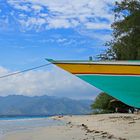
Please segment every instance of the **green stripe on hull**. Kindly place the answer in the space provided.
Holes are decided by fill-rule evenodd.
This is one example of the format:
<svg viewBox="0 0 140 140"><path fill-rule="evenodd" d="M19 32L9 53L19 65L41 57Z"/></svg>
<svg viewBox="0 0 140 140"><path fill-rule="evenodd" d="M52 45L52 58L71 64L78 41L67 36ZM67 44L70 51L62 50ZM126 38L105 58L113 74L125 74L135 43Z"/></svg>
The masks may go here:
<svg viewBox="0 0 140 140"><path fill-rule="evenodd" d="M127 104L131 106L137 107L140 108L140 76L123 76L105 75L77 75L79 78L100 89L114 97Z"/></svg>

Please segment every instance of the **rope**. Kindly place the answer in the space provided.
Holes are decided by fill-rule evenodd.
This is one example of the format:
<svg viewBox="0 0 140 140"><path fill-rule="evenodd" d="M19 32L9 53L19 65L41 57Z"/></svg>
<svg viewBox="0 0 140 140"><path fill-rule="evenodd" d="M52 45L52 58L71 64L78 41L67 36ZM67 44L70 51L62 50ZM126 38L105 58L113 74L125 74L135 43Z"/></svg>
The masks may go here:
<svg viewBox="0 0 140 140"><path fill-rule="evenodd" d="M0 76L0 79L12 76L16 75L30 71L44 67L45 67L52 64L53 63L49 63L47 64L46 64L38 66L31 68L20 71L12 73L10 73L6 75Z"/></svg>

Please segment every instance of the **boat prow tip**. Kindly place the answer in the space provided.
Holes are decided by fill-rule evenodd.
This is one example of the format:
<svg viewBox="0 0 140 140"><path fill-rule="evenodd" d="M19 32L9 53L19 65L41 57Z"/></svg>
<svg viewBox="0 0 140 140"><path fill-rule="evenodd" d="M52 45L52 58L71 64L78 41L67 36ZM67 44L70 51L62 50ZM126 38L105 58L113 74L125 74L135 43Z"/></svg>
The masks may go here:
<svg viewBox="0 0 140 140"><path fill-rule="evenodd" d="M54 63L55 61L55 60L48 58L46 58L44 59L51 63Z"/></svg>

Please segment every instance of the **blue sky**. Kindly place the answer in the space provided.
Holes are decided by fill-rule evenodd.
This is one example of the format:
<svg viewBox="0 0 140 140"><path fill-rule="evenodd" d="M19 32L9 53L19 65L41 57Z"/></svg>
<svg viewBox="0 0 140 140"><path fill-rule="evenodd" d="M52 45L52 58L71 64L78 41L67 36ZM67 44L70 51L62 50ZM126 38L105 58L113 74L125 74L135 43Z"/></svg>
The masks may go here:
<svg viewBox="0 0 140 140"><path fill-rule="evenodd" d="M96 58L97 54L103 53L106 48L103 44L111 39L111 30L110 26L114 19L114 15L112 13L114 2L111 0L76 0L72 1L68 0L20 0L0 0L0 63L1 69L0 71L1 75L6 73L20 70L39 65L46 63L44 58L63 59L88 59L89 56ZM8 80L9 88L5 88L0 91L0 94L3 95L16 94L20 94L32 96L36 95L40 95L50 93L49 95L60 96L65 96L73 98L88 98L95 97L96 94L92 94L100 91L84 83L81 83L86 87L80 89L79 81L77 79L73 78L68 74L54 67L50 67L49 70L46 68L38 71L32 72L19 76L21 84L17 89L13 86L18 82L15 76L9 84L8 78L4 84L0 80L1 85L6 85ZM60 78L58 74L61 73L65 84L66 83L68 84L64 87L70 87L69 91L74 92L75 88L73 82L78 86L79 92L75 95L68 96L64 94L65 88L60 88L59 94L57 91L56 93L58 87L63 85L54 86L56 82ZM52 85L44 84L44 87L39 86L35 85L38 84L37 80L31 82L26 79L31 77L35 80L35 76L38 80L43 82L41 84L52 81ZM39 75L46 74L55 75L54 72L58 73L56 77L48 79L41 79ZM22 79L25 81L30 82L30 87L24 87L22 83ZM52 86L55 90L50 92ZM82 95L86 92L89 93L84 96ZM71 79L68 83L65 81ZM33 91L33 87L36 87ZM36 72L36 76L34 73Z"/></svg>

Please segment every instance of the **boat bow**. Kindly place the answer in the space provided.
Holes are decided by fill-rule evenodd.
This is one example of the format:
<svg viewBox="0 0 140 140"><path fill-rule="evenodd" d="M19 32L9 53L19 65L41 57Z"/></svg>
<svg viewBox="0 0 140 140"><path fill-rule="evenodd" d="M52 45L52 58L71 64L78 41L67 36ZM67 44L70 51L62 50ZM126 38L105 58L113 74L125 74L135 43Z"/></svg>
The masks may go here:
<svg viewBox="0 0 140 140"><path fill-rule="evenodd" d="M48 61L69 72L75 75L81 79L94 86L100 89L114 97L131 106L135 107L140 108L140 61L64 61L60 60L56 61L51 59L47 59L47 61Z"/></svg>

